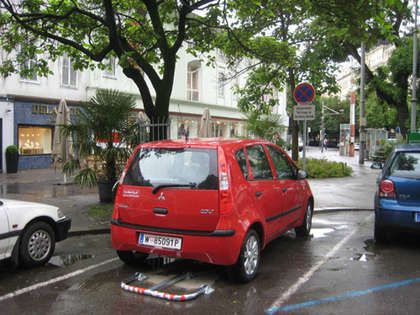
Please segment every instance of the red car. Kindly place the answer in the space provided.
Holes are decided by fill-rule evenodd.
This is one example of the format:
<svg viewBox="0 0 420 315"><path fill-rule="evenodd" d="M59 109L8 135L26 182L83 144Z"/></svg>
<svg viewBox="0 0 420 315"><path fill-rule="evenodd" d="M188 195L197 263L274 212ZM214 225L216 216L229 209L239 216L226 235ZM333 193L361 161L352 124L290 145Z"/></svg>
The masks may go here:
<svg viewBox="0 0 420 315"><path fill-rule="evenodd" d="M112 244L121 259L128 264L134 264L145 259L149 253L171 257L191 259L214 264L231 266L238 280L246 282L255 277L260 261L260 252L269 242L293 227L299 236L309 235L312 219L314 200L304 171L300 171L286 153L281 148L267 141L243 139L192 139L186 140L152 142L140 145L135 150L126 167L117 191L111 225Z"/></svg>

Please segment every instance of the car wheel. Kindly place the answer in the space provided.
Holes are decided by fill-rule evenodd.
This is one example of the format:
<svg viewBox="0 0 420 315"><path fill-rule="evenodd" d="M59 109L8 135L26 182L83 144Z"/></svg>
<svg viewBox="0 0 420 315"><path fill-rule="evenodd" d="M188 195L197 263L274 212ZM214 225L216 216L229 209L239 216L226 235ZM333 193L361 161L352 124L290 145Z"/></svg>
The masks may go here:
<svg viewBox="0 0 420 315"><path fill-rule="evenodd" d="M45 222L39 221L31 224L25 229L19 246L19 254L21 263L25 267L29 267L43 265L49 260L53 253L55 248L55 235L53 229L50 224Z"/></svg>
<svg viewBox="0 0 420 315"><path fill-rule="evenodd" d="M130 251L121 251L117 250L117 253L120 259L126 264L131 266L135 266L144 263L146 259L148 256L148 254Z"/></svg>
<svg viewBox="0 0 420 315"><path fill-rule="evenodd" d="M303 222L301 226L295 228L296 235L302 237L309 236L312 225L313 209L312 203L309 200L307 206L305 213Z"/></svg>
<svg viewBox="0 0 420 315"><path fill-rule="evenodd" d="M251 229L247 233L243 243L239 257L237 262L233 269L234 276L236 280L245 283L251 281L256 275L260 262L260 249L261 249L259 236L255 231Z"/></svg>
<svg viewBox="0 0 420 315"><path fill-rule="evenodd" d="M376 224L375 223L374 230L374 239L376 243L385 243L388 241L388 237L387 232L385 229L380 227Z"/></svg>

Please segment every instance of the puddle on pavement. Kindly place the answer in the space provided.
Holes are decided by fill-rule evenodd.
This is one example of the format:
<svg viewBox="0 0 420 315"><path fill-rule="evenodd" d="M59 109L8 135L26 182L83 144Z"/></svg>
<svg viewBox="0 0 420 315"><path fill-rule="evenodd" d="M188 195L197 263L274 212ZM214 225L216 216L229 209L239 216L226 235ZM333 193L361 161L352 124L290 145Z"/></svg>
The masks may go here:
<svg viewBox="0 0 420 315"><path fill-rule="evenodd" d="M357 253L349 260L357 261L366 262L375 258L376 255L372 253Z"/></svg>
<svg viewBox="0 0 420 315"><path fill-rule="evenodd" d="M326 235L334 231L334 229L330 228L312 228L311 231L312 236L313 234L313 238L322 238L328 236Z"/></svg>
<svg viewBox="0 0 420 315"><path fill-rule="evenodd" d="M94 258L94 255L90 254L69 254L67 255L54 256L49 260L48 264L57 267L63 267L71 265L79 261L85 260L87 259Z"/></svg>

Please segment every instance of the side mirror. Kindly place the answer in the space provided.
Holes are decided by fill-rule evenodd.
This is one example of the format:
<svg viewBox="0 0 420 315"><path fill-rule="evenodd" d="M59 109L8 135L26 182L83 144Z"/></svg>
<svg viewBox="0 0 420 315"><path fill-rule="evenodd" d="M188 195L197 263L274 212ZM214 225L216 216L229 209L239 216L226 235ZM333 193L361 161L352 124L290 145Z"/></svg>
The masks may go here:
<svg viewBox="0 0 420 315"><path fill-rule="evenodd" d="M297 175L297 179L300 180L305 179L307 178L307 174L306 171L302 170L299 170Z"/></svg>

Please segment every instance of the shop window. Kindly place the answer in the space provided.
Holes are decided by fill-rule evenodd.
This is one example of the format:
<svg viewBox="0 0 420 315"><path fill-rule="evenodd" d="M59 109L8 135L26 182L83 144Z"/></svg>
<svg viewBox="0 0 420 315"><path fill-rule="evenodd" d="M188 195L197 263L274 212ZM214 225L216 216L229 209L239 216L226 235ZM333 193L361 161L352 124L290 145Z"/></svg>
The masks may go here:
<svg viewBox="0 0 420 315"><path fill-rule="evenodd" d="M71 60L68 56L63 56L62 59L62 85L68 87L76 87L77 76L77 72L75 71L73 67L73 63Z"/></svg>
<svg viewBox="0 0 420 315"><path fill-rule="evenodd" d="M19 153L22 155L28 155L51 154L52 152L52 127L20 126L18 127L19 149Z"/></svg>
<svg viewBox="0 0 420 315"><path fill-rule="evenodd" d="M190 100L195 101L199 101L200 97L200 73L201 65L198 61L193 61L188 64L187 83L187 99Z"/></svg>

